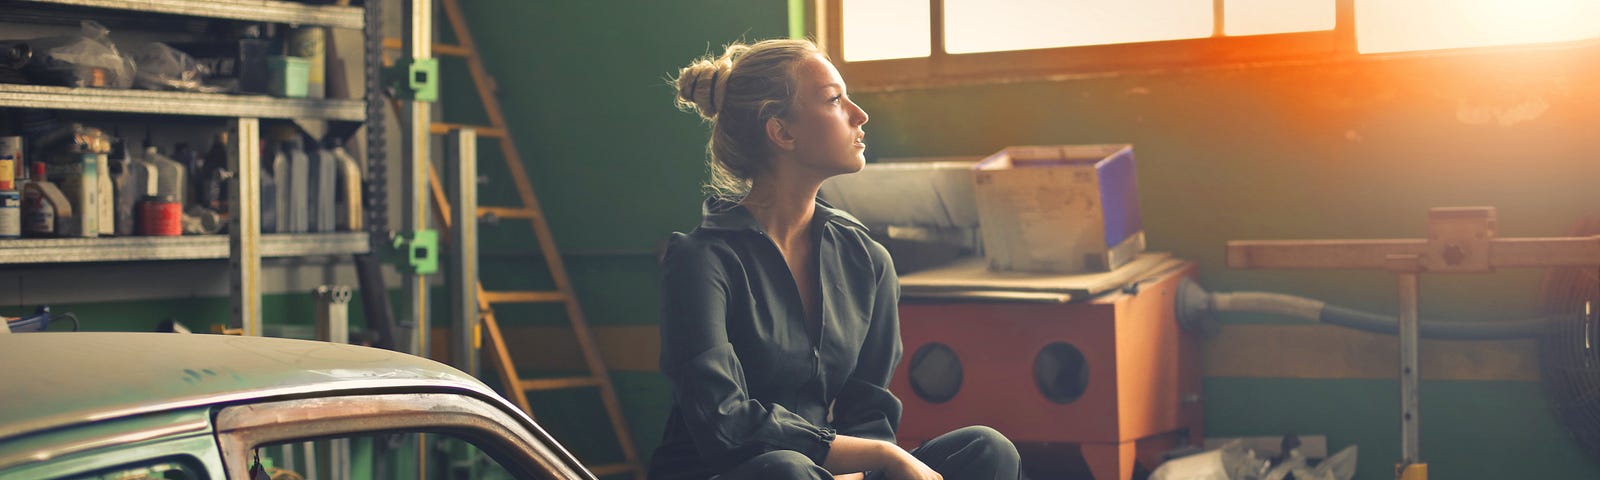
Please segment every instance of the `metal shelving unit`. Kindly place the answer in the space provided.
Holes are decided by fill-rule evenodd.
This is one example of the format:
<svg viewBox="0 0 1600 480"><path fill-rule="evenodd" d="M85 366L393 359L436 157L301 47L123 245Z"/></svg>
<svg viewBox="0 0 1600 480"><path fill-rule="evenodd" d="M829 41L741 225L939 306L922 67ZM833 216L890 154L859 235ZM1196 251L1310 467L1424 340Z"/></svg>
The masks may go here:
<svg viewBox="0 0 1600 480"><path fill-rule="evenodd" d="M183 16L305 25L327 26L338 28L361 29L365 24L363 11L361 7L319 6L279 1L261 0L20 0L28 3L49 4L137 12L170 14Z"/></svg>
<svg viewBox="0 0 1600 480"><path fill-rule="evenodd" d="M0 240L0 265L101 262L228 259L230 254L227 234L173 237L64 238ZM350 255L368 253L370 246L366 232L340 232L336 233L290 234L265 234L261 236L260 257L289 257L327 255Z"/></svg>
<svg viewBox="0 0 1600 480"><path fill-rule="evenodd" d="M229 120L233 141L230 167L236 174L230 182L231 205L239 206L230 220L228 235L164 237L72 238L0 240L0 265L228 259L234 317L229 326L241 328L246 335L261 335L261 258L367 254L372 247L369 232L263 234L260 229L260 119L321 120L356 123L367 122L371 108L366 100L290 99L260 95L212 94L140 90L0 84L0 108L28 108L166 116L210 117ZM246 21L362 30L370 36L366 7L312 5L275 0L0 0L9 13L44 22L76 18L156 19L160 17ZM385 161L382 157L368 159L368 163ZM369 50L363 57L375 58Z"/></svg>
<svg viewBox="0 0 1600 480"><path fill-rule="evenodd" d="M171 115L223 117L246 117L280 119L311 119L361 121L365 119L365 102L358 100L291 99L257 95L210 94L199 93L99 88L73 88L54 86L0 84L0 107L7 107Z"/></svg>

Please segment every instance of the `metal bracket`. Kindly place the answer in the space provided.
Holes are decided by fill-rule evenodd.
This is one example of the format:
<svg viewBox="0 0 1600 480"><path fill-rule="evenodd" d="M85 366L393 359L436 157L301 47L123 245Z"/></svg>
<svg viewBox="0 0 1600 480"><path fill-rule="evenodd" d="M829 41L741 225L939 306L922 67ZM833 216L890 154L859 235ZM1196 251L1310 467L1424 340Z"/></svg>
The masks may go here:
<svg viewBox="0 0 1600 480"><path fill-rule="evenodd" d="M406 100L424 102L436 102L438 98L438 78L439 66L437 58L403 58L397 60L386 76L389 84L395 88L397 97Z"/></svg>
<svg viewBox="0 0 1600 480"><path fill-rule="evenodd" d="M397 234L393 240L392 247L396 255L394 265L403 273L418 275L426 275L436 273L438 269L438 232L434 230L421 230Z"/></svg>

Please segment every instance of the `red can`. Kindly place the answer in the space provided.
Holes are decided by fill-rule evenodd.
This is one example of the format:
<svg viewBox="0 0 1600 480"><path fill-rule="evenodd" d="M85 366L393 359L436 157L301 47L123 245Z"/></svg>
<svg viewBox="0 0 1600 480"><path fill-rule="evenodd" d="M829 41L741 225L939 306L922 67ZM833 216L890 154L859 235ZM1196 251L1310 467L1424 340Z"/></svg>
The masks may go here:
<svg viewBox="0 0 1600 480"><path fill-rule="evenodd" d="M168 194L155 196L146 196L139 206L139 217L138 221L139 233L146 236L178 236L182 234L182 215L181 206L175 195Z"/></svg>

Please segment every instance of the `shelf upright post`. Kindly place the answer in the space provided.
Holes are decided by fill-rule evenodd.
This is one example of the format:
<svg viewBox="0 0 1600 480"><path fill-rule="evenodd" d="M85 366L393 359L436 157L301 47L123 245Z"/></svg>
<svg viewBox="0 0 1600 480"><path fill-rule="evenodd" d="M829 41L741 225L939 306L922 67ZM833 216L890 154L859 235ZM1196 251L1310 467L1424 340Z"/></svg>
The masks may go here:
<svg viewBox="0 0 1600 480"><path fill-rule="evenodd" d="M241 328L244 335L258 336L262 334L261 298L260 291L261 265L260 198L259 120L255 118L238 118L236 122L234 151L229 160L229 167L235 173L229 182L231 216L229 222L230 295L232 308L231 328Z"/></svg>
<svg viewBox="0 0 1600 480"><path fill-rule="evenodd" d="M429 198L428 181L431 150L429 144L433 95L420 94L418 87L435 84L437 69L429 70L425 67L432 62L432 0L410 0L406 3L404 46L409 56L399 90L408 101L404 102L402 157L406 163L403 173L403 188L402 229L406 242L404 254L411 260L403 278L407 310L404 314L411 331L410 350L414 355L428 357L430 352L429 338L431 330L428 320L428 286L427 275L431 269L423 265L437 266L437 233L428 229ZM429 441L426 434L418 434L416 442L416 467L424 475L428 471Z"/></svg>
<svg viewBox="0 0 1600 480"><path fill-rule="evenodd" d="M406 162L403 177L405 183L402 230L419 238L428 228L429 197L428 182L430 147L431 98L413 96L403 105L407 123L404 133L403 156ZM429 353L428 295L427 272L412 269L406 273L404 281L407 309L405 316L412 329L410 348L412 354L426 357ZM412 63L423 62L432 57L432 0L409 0L405 26L409 34L405 36L405 46ZM437 252L425 250L422 255L436 256ZM406 82L414 80L407 77Z"/></svg>

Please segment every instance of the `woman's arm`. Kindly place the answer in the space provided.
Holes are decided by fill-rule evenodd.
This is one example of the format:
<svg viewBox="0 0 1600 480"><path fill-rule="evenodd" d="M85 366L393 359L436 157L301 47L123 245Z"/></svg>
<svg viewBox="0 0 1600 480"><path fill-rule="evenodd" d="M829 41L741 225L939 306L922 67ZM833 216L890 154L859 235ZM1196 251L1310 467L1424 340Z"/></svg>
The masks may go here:
<svg viewBox="0 0 1600 480"><path fill-rule="evenodd" d="M938 480L942 477L913 456L893 443L841 435L836 437L823 467L831 472L850 472L854 474L866 471L884 471L890 480ZM836 480L849 477L847 475L835 475Z"/></svg>
<svg viewBox="0 0 1600 480"><path fill-rule="evenodd" d="M854 369L846 380L834 404L833 421L839 435L874 439L893 443L900 419L902 404L888 389L890 379L902 355L898 316L899 285L892 261L886 249L876 243L870 243L869 248L878 278L873 296L868 327Z"/></svg>

